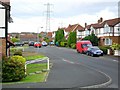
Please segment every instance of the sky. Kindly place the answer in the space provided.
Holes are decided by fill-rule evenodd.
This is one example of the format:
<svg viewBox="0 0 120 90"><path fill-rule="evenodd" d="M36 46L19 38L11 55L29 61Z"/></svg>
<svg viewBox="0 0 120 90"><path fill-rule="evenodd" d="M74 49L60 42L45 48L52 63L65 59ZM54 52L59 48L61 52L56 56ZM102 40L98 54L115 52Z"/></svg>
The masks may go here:
<svg viewBox="0 0 120 90"><path fill-rule="evenodd" d="M50 17L50 31L47 30L47 32L54 31L55 31L59 28L57 27L66 27L70 24L79 24L84 27L84 23L87 23L88 25L92 23L97 23L98 19L101 17L105 20L116 18L118 17L118 4L119 0L10 0L11 8L11 16L13 19L14 23L9 23L8 27L8 31L9 33L14 32L37 32L46 31L46 15L47 8L46 4L49 3L50 3L50 12L51 10Z"/></svg>

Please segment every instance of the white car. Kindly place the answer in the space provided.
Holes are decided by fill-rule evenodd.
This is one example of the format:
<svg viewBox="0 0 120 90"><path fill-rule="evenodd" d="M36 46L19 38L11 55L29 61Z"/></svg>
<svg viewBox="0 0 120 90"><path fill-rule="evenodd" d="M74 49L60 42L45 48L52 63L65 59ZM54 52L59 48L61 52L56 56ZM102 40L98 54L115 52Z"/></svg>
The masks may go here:
<svg viewBox="0 0 120 90"><path fill-rule="evenodd" d="M47 46L48 45L46 41L42 41L42 46Z"/></svg>

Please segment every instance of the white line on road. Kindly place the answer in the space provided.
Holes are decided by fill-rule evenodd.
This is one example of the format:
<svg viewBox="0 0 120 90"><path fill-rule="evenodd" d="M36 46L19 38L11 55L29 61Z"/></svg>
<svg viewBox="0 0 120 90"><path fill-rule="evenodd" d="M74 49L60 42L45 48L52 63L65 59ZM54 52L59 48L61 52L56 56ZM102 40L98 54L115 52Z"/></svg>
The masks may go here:
<svg viewBox="0 0 120 90"><path fill-rule="evenodd" d="M118 60L113 60L114 62L118 62Z"/></svg>
<svg viewBox="0 0 120 90"><path fill-rule="evenodd" d="M72 64L76 64L74 62L64 59L62 59L64 61Z"/></svg>

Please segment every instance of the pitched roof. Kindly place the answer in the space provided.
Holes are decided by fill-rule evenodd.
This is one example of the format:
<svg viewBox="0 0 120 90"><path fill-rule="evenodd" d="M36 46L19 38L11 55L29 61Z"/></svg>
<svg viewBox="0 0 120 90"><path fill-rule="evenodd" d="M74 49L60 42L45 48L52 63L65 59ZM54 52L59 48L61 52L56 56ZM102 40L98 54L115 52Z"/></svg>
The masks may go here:
<svg viewBox="0 0 120 90"><path fill-rule="evenodd" d="M96 29L98 28L102 28L103 27L103 23L94 23L96 24L91 24L92 27Z"/></svg>
<svg viewBox="0 0 120 90"><path fill-rule="evenodd" d="M106 20L105 19L104 24L107 23L108 25L113 27L114 26L119 23L120 23L120 18L115 18L113 19Z"/></svg>
<svg viewBox="0 0 120 90"><path fill-rule="evenodd" d="M10 0L0 0L0 3L4 5L4 4L9 5L10 5Z"/></svg>
<svg viewBox="0 0 120 90"><path fill-rule="evenodd" d="M88 25L84 28L90 29L91 25Z"/></svg>
<svg viewBox="0 0 120 90"><path fill-rule="evenodd" d="M52 37L52 32L48 32L47 35L47 37Z"/></svg>
<svg viewBox="0 0 120 90"><path fill-rule="evenodd" d="M37 38L37 35L30 34L26 34L24 35L20 35L20 38Z"/></svg>
<svg viewBox="0 0 120 90"><path fill-rule="evenodd" d="M64 30L67 32L76 31L78 28L79 32L80 30L84 30L84 29L81 25L77 24L72 25L68 24L70 25Z"/></svg>

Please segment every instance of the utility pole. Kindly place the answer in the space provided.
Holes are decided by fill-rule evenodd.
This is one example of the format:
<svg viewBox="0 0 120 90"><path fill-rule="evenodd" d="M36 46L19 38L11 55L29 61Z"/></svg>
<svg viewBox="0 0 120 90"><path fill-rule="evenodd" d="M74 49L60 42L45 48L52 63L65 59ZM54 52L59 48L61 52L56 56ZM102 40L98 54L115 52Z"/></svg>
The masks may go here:
<svg viewBox="0 0 120 90"><path fill-rule="evenodd" d="M50 10L50 6L53 4L48 3L43 5L47 6L46 17L46 32L49 32L50 30L50 15L52 11Z"/></svg>

